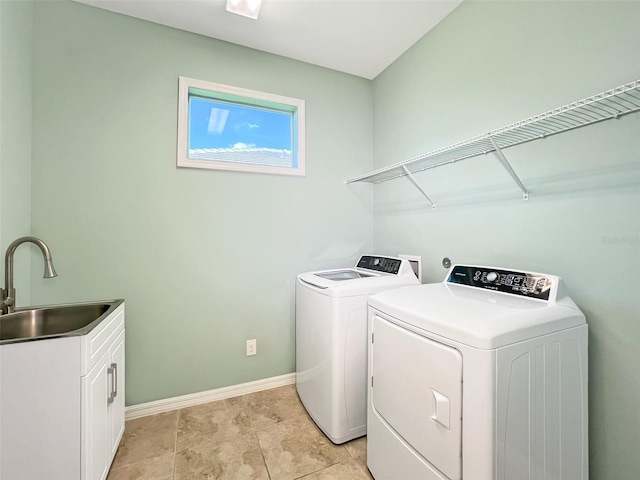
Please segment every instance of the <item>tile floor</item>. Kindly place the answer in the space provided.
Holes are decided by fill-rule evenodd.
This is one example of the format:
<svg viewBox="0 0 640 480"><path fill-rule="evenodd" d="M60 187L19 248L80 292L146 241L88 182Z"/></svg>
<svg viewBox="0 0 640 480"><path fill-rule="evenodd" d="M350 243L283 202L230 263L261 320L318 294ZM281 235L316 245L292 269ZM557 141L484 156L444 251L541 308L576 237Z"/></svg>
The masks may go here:
<svg viewBox="0 0 640 480"><path fill-rule="evenodd" d="M366 437L337 446L327 439L308 416L296 393L295 386L291 385L137 419L126 422L125 432L107 480L191 480L195 479L224 480L295 480L373 480L366 467Z"/></svg>

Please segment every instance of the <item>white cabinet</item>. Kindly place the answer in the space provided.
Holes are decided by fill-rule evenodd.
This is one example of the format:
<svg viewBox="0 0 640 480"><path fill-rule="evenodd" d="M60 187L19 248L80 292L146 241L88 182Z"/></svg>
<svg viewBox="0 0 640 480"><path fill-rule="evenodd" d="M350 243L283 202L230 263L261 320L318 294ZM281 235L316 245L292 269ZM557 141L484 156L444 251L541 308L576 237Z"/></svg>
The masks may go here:
<svg viewBox="0 0 640 480"><path fill-rule="evenodd" d="M72 336L0 345L0 479L27 479L105 480L124 430L124 386L125 376L124 329L125 317L124 302L119 301L117 307L101 322L86 335Z"/></svg>
<svg viewBox="0 0 640 480"><path fill-rule="evenodd" d="M108 472L124 430L124 312L121 318L115 316L113 328L107 328L103 336L109 335L103 343L98 342L89 348L95 347L94 361L87 364L88 372L82 378L82 437L81 478L89 480L104 480Z"/></svg>

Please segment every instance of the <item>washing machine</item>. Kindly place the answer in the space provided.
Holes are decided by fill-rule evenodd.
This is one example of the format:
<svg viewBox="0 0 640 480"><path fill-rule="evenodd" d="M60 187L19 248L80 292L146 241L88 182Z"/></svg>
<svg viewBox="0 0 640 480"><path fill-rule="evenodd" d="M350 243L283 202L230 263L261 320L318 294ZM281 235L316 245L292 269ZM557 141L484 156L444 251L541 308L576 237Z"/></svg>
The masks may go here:
<svg viewBox="0 0 640 480"><path fill-rule="evenodd" d="M298 276L296 287L296 384L299 397L310 416L332 442L339 444L366 434L367 330L367 301L370 294L419 282L408 260L391 257L365 255L360 258L355 267L335 270L327 270L305 273Z"/></svg>
<svg viewBox="0 0 640 480"><path fill-rule="evenodd" d="M368 363L369 381L367 459L369 469L376 480L587 480L588 472L587 327L583 314L567 294L560 278L551 275L478 266L453 265L443 282L403 288L374 295L369 298L368 329Z"/></svg>

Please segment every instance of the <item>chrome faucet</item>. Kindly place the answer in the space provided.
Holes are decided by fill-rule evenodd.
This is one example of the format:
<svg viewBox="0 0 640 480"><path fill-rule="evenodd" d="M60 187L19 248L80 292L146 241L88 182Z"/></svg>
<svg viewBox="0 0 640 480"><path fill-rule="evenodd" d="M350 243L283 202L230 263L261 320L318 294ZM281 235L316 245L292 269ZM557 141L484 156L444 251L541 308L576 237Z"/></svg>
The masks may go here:
<svg viewBox="0 0 640 480"><path fill-rule="evenodd" d="M15 289L13 283L13 270L14 254L17 247L24 243L31 242L39 247L44 257L44 278L52 278L58 276L53 265L50 251L46 244L40 239L33 237L21 237L10 244L6 252L5 259L5 288L0 290L2 294L2 299L0 303L2 310L1 314L12 313L15 309Z"/></svg>

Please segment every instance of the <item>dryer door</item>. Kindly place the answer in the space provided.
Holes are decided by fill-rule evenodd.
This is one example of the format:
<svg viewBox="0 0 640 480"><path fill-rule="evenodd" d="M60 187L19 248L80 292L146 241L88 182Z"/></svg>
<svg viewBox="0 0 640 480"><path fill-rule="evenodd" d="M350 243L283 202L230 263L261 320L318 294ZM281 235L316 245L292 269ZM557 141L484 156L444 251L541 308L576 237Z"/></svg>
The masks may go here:
<svg viewBox="0 0 640 480"><path fill-rule="evenodd" d="M452 480L461 480L462 357L459 351L407 330L376 315L372 324L373 341L372 346L372 405L376 412L414 449L427 461Z"/></svg>

